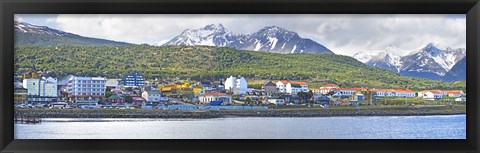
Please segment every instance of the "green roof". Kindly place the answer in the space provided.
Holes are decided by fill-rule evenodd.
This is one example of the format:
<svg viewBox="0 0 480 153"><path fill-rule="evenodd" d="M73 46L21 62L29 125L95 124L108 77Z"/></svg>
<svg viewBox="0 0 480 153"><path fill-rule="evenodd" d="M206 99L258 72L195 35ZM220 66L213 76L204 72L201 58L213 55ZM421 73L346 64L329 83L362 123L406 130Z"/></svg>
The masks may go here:
<svg viewBox="0 0 480 153"><path fill-rule="evenodd" d="M123 100L123 97L119 96L115 94L107 98L109 99L113 99L122 98Z"/></svg>

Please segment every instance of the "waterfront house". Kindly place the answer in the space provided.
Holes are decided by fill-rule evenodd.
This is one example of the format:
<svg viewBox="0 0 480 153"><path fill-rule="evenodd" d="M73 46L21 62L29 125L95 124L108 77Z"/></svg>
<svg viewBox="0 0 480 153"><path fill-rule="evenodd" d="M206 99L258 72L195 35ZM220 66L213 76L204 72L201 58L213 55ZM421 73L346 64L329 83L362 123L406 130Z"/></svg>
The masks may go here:
<svg viewBox="0 0 480 153"><path fill-rule="evenodd" d="M100 100L104 98L105 98L106 86L106 79L102 77L73 77L69 79L68 86L67 91L68 89L68 97L72 102L77 104L78 105L97 105Z"/></svg>
<svg viewBox="0 0 480 153"><path fill-rule="evenodd" d="M441 91L437 90L429 90L421 92L423 93L422 95L424 99L429 100L439 100L443 98L443 95Z"/></svg>
<svg viewBox="0 0 480 153"><path fill-rule="evenodd" d="M211 102L212 101L222 101L224 105L225 104L231 104L232 102L232 95L226 93L214 92L208 92L210 93L206 93L199 96L199 99L200 103L205 104L207 104Z"/></svg>
<svg viewBox="0 0 480 153"><path fill-rule="evenodd" d="M296 94L300 92L308 92L308 85L306 82L300 81L293 81L281 80L276 83L276 87L277 86L279 92L284 93L292 94Z"/></svg>
<svg viewBox="0 0 480 153"><path fill-rule="evenodd" d="M266 100L269 102L267 103L278 105L284 105L285 103L285 99L277 98L273 98Z"/></svg>
<svg viewBox="0 0 480 153"><path fill-rule="evenodd" d="M239 76L237 77L229 76L231 77L227 78L224 84L225 88L226 91L232 93L235 91L238 91L234 94L245 94L247 90L247 82L244 77Z"/></svg>
<svg viewBox="0 0 480 153"><path fill-rule="evenodd" d="M125 102L125 99L122 97L115 94L113 94L113 95L107 98L108 102L113 103L121 104Z"/></svg>
<svg viewBox="0 0 480 153"><path fill-rule="evenodd" d="M147 102L151 103L155 103L160 102L160 98L162 97L160 92L158 91L144 91L142 94L142 98L144 98Z"/></svg>
<svg viewBox="0 0 480 153"><path fill-rule="evenodd" d="M140 105L146 102L146 100L144 98L140 97L132 97L133 105Z"/></svg>
<svg viewBox="0 0 480 153"><path fill-rule="evenodd" d="M315 103L320 104L329 104L331 103L331 99L328 97L324 95L320 94L317 94L312 97Z"/></svg>
<svg viewBox="0 0 480 153"><path fill-rule="evenodd" d="M265 93L270 95L277 92L278 91L277 88L276 84L270 81L266 81L266 82L262 84L261 88Z"/></svg>

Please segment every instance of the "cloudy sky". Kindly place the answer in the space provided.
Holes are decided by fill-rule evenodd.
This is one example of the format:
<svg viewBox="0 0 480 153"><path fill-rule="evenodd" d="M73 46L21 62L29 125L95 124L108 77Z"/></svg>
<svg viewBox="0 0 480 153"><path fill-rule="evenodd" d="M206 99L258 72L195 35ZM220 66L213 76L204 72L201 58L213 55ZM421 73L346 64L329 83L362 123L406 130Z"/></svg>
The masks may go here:
<svg viewBox="0 0 480 153"><path fill-rule="evenodd" d="M367 51L373 53L382 51L389 46L394 46L399 49L393 54L402 55L410 53L431 42L441 48L466 48L466 19L464 14L458 15L326 15L284 15L278 14L274 15L262 14L238 15L165 15L71 15L67 14L55 15L33 15L23 14L15 16L15 20L49 27L89 37L101 38L139 44L145 43L155 45L168 41L186 29L195 29L203 27L208 24L221 24L234 34L242 34L253 33L266 26L278 26L298 33L301 37L311 39L326 46L337 54L350 55L360 51Z"/></svg>

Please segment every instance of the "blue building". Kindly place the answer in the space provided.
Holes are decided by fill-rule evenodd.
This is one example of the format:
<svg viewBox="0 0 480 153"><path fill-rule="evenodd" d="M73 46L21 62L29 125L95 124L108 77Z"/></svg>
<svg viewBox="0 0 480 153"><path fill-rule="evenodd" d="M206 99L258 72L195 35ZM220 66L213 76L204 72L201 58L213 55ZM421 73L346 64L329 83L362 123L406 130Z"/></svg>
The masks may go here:
<svg viewBox="0 0 480 153"><path fill-rule="evenodd" d="M133 72L127 75L122 79L123 85L128 86L143 86L145 85L145 81L144 76L137 72Z"/></svg>

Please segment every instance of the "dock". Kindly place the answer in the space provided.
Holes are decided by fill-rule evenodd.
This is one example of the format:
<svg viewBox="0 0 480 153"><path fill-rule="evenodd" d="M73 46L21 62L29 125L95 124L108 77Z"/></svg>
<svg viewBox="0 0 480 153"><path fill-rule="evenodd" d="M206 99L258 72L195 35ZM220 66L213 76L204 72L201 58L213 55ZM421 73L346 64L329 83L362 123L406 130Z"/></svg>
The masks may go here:
<svg viewBox="0 0 480 153"><path fill-rule="evenodd" d="M41 123L41 118L39 116L35 116L21 115L15 115L14 119L14 123L27 124L36 124Z"/></svg>

